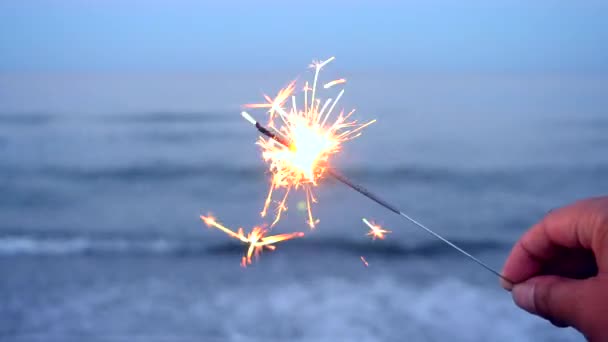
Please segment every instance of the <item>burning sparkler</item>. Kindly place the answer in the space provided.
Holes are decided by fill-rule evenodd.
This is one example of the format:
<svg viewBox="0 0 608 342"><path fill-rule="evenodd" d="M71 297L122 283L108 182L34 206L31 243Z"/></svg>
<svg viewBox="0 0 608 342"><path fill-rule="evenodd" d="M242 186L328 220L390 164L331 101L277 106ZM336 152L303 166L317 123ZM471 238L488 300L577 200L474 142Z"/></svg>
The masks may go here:
<svg viewBox="0 0 608 342"><path fill-rule="evenodd" d="M272 178L270 189L261 214L265 215L275 189L285 188L285 195L279 203L273 225L277 223L281 214L286 208L285 203L290 190L302 187L306 192L308 212L308 223L312 229L316 221L312 218L311 203L317 202L312 193L312 187L317 185L317 181L326 173L390 211L399 215L456 250L492 273L511 283L514 283L483 262L445 238L358 184L354 183L336 170L329 167L328 163L329 157L339 152L343 142L359 136L361 129L376 121L374 120L361 125L354 121L346 121L355 111L350 112L345 116L342 111L334 122L327 124L328 119L345 90L341 90L335 100L327 99L321 107L321 100L316 97L317 84L319 71L335 58L332 57L322 62L315 62L311 65L315 70L312 89L306 84L304 88L304 108L300 111L296 106L296 98L292 95L295 90L295 83L293 82L279 92L274 99L265 96L267 103L248 105L249 108L268 108L269 117L268 128L260 124L246 112L242 113L243 117L257 128L266 138L260 136L258 143L262 148L263 159L268 163ZM327 83L327 88L344 82L340 80ZM291 107L285 110L285 105L291 95ZM310 100L308 94L311 90ZM276 126L277 121L281 126Z"/></svg>
<svg viewBox="0 0 608 342"><path fill-rule="evenodd" d="M257 257L262 252L264 248L271 250L275 250L276 248L275 244L279 242L289 240L294 238L303 237L305 233L299 232L266 236L269 230L255 226L249 234L245 235L244 231L241 227L235 232L219 223L214 217L200 215L201 219L209 226L220 230L227 234L227 235L248 245L246 253L242 258L241 265L244 267L251 264L253 257Z"/></svg>
<svg viewBox="0 0 608 342"><path fill-rule="evenodd" d="M375 122L375 120L360 124L355 120L350 120L354 110L346 114L342 111L332 120L332 113L344 93L344 88L339 92L335 99L329 98L324 101L317 97L317 84L321 69L335 58L331 57L325 61L313 62L314 76L311 88L307 81L303 89L303 106L298 107L295 94L296 86L295 81L279 91L274 99L264 95L266 103L245 105L249 108L267 108L269 116L267 125L269 129L262 126L246 112L242 112L243 117L265 135L260 137L257 143L261 148L263 158L267 163L272 176L270 187L261 214L262 218L266 215L275 190L283 189L284 195L277 205L275 217L271 227L279 221L283 212L287 209L286 202L291 189L303 189L306 197L308 218L307 223L313 229L318 221L313 218L311 206L316 202L313 189L328 167L329 158L340 151L343 143L360 135L363 128ZM345 83L346 79L337 79L324 84L325 89Z"/></svg>
<svg viewBox="0 0 608 342"><path fill-rule="evenodd" d="M370 222L365 218L361 219L370 229L370 231L365 235L372 236L373 241L374 240L379 239L383 239L385 238L385 234L388 234L392 232L389 230L384 229L380 226L376 224Z"/></svg>

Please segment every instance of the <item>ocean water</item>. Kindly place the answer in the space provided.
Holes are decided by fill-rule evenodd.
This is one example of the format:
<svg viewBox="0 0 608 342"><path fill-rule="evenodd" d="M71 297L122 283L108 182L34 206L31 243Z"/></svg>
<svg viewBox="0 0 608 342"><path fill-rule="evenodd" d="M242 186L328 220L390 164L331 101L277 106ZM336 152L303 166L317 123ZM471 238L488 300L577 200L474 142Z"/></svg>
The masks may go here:
<svg viewBox="0 0 608 342"><path fill-rule="evenodd" d="M292 194L288 213L275 230L308 232L304 239L282 243L244 270L239 265L243 247L218 231L206 228L197 216L211 212L229 227L249 227L265 222L258 216L269 184L255 141L258 134L239 117L239 104L258 100L262 89L271 93L286 82L285 75L239 77L232 75L108 76L92 75L0 76L0 298L0 340L15 341L383 341L406 340L429 341L582 341L577 331L554 327L517 309L492 275L402 219L331 179L324 180L317 191L318 203L313 209L321 224L310 233L304 224L305 214L297 209L302 196ZM499 270L516 238L549 210L581 198L608 193L608 77L581 75L374 75L350 73L344 106L356 108L359 119L379 119L362 137L345 145L334 166ZM384 241L370 241L360 218L372 218L394 232ZM359 256L367 258L370 267L364 267Z"/></svg>

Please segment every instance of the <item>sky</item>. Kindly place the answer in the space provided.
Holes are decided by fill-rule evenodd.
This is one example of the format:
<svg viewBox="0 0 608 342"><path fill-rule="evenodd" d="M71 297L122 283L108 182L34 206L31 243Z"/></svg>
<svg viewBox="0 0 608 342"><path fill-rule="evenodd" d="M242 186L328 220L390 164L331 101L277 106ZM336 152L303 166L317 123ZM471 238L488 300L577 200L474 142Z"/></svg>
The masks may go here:
<svg viewBox="0 0 608 342"><path fill-rule="evenodd" d="M336 55L345 69L392 69L442 71L529 71L608 72L608 2L590 1L313 1L301 2L264 0L254 1L219 1L47 0L3 0L0 4L0 71L160 71L269 70L299 67L313 59Z"/></svg>

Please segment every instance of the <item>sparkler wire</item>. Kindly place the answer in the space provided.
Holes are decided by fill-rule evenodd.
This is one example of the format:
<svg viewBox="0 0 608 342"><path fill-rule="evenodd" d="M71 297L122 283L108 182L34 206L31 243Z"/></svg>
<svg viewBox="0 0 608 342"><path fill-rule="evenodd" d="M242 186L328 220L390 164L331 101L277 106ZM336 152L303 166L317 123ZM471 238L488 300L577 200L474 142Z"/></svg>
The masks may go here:
<svg viewBox="0 0 608 342"><path fill-rule="evenodd" d="M492 273L510 283L515 284L510 280L497 271L492 268L482 261L464 250L450 241L398 209L392 205L380 198L376 195L358 184L354 183L336 170L327 168L327 171L330 175L339 181L368 198L374 201L383 207L404 218L425 231L431 235L445 243L481 266Z"/></svg>
<svg viewBox="0 0 608 342"><path fill-rule="evenodd" d="M498 277L512 284L515 283L482 261L426 226L411 217L394 206L360 185L353 182L335 169L327 168L326 170L331 176L345 185L356 191L380 205L386 209L398 215L412 223L459 252ZM245 113L241 114L255 126L257 130L268 137L289 148L290 144L280 137L254 120L249 120L250 116L247 114L249 118L245 117Z"/></svg>

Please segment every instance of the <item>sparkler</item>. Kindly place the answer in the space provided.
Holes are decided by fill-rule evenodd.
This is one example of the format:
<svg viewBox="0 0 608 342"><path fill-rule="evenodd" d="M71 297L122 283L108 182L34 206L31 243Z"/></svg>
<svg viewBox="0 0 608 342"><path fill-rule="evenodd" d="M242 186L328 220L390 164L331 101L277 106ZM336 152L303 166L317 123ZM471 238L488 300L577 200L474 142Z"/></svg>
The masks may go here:
<svg viewBox="0 0 608 342"><path fill-rule="evenodd" d="M365 235L372 236L373 241L374 240L379 239L383 239L385 238L385 234L391 233L391 231L383 229L382 227L376 224L370 222L365 218L361 219L370 229L370 231Z"/></svg>
<svg viewBox="0 0 608 342"><path fill-rule="evenodd" d="M269 230L255 226L249 234L245 235L244 231L241 227L235 232L218 222L214 217L200 215L201 219L209 226L217 229L225 233L229 236L242 242L249 245L248 246L246 253L242 258L241 265L244 267L251 264L253 258L258 256L262 252L264 248L271 250L275 250L276 248L275 244L279 242L289 240L295 238L303 237L305 233L299 232L266 236Z"/></svg>
<svg viewBox="0 0 608 342"><path fill-rule="evenodd" d="M303 90L304 94L303 107L298 108L295 93L295 81L290 83L286 88L280 90L274 99L264 95L266 103L245 105L249 108L268 108L269 120L266 128L255 120L246 112L242 112L242 116L256 127L262 134L257 143L262 149L262 157L269 165L269 170L272 174L271 184L261 213L262 217L266 216L274 191L283 188L284 195L277 205L275 218L270 227L279 221L282 213L287 209L286 202L291 189L304 188L308 218L307 222L311 229L319 221L313 218L311 206L316 202L312 189L325 172L330 157L340 151L342 143L359 136L361 130L376 121L374 119L361 125L355 120L349 120L354 110L346 114L342 110L334 121L329 121L337 104L344 93L343 88L334 99L330 98L324 101L317 97L317 86L319 74L322 68L335 58L332 57L324 61L314 62L311 66L315 71L312 87L306 83ZM338 79L324 84L325 89L345 83L346 79ZM284 108L287 103L290 107Z"/></svg>
<svg viewBox="0 0 608 342"><path fill-rule="evenodd" d="M341 113L333 124L326 125L327 119L345 90L341 91L327 112L324 112L333 100L327 99L321 108L321 99L315 98L319 71L335 57L322 62L315 62L311 65L315 70L313 85L310 89L307 82L304 88L304 108L301 112L296 106L296 99L292 95L291 108L287 110L283 107L295 89L295 82L290 83L286 88L282 89L274 99L265 96L267 103L248 105L249 108L269 108L269 129L260 124L246 112L242 112L243 117L257 128L266 138L260 137L257 144L262 147L264 160L269 163L269 169L273 175L269 193L262 211L263 217L271 200L273 190L281 187L286 189L284 198L279 203L274 224L280 219L281 212L286 210L285 203L290 189L304 187L306 193L309 218L308 222L312 229L315 222L312 217L310 205L316 201L312 193L312 188L325 172L329 175L390 211L400 216L449 246L495 275L513 284L513 282L480 260L426 226L360 185L353 182L336 170L329 167L328 160L330 156L340 151L341 143L349 139L359 136L361 129L376 121L375 120L359 125L356 121L346 122L354 111L345 116ZM277 128L274 121L277 115L283 124ZM326 84L328 88L341 82L332 81ZM311 91L310 102L308 98L308 91ZM341 133L337 132L343 129L346 130Z"/></svg>

